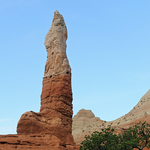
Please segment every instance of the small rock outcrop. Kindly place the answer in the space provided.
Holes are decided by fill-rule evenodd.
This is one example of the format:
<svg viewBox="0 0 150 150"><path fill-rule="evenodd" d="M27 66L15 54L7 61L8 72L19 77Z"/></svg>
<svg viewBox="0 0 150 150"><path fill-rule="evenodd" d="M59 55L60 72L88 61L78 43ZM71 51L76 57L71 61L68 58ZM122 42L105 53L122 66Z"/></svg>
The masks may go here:
<svg viewBox="0 0 150 150"><path fill-rule="evenodd" d="M45 66L45 70L43 80L43 84L41 98L41 105L40 112L38 113L32 111L26 112L22 115L18 123L17 128L17 135L6 135L0 136L0 149L9 149L14 150L12 149L22 150L24 149L47 150L51 149L56 150L60 149L61 150L67 150L80 149L75 144L72 134L72 113L73 115L72 106L72 99L71 76L71 69L67 58L66 51L67 29L64 20L63 16L57 11L55 11L53 21L51 26L47 34L44 42L47 52L47 61Z"/></svg>
<svg viewBox="0 0 150 150"><path fill-rule="evenodd" d="M140 121L142 122L147 121L147 123L150 123L150 90L147 91L147 92L140 100L137 104L130 112L123 116L113 121L109 121L109 122L101 120L97 117L95 117L91 110L88 110L82 109L73 117L72 132L74 139L77 144L79 144L85 139L85 135L89 135L95 131L101 131L102 128L106 128L111 126L111 127L115 128L117 133L123 131L131 126L132 126L136 124L137 126Z"/></svg>

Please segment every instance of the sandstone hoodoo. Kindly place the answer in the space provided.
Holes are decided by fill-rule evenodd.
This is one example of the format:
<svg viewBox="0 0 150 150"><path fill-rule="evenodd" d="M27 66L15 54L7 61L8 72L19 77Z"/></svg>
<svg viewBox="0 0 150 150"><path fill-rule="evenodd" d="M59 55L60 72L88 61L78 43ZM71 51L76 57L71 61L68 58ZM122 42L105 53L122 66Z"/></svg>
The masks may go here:
<svg viewBox="0 0 150 150"><path fill-rule="evenodd" d="M57 137L60 141L62 145L73 145L74 143L72 132L72 113L73 115L72 106L72 100L71 77L71 69L67 58L66 51L67 29L64 20L63 16L57 11L55 11L53 21L51 26L47 34L44 42L47 52L47 63L46 61L44 76L43 81L43 85L41 97L41 105L40 112L36 113L31 111L23 114L20 119L17 126L17 134L51 134Z"/></svg>

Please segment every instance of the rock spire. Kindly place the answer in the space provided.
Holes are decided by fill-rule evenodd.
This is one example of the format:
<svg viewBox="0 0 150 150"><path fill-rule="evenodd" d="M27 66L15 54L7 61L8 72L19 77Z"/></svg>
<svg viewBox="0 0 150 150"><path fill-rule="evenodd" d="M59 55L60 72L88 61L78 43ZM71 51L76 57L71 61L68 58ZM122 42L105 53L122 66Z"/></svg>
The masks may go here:
<svg viewBox="0 0 150 150"><path fill-rule="evenodd" d="M21 117L18 123L17 128L17 134L49 134L57 137L60 141L60 145L71 145L75 144L73 139L72 132L72 113L73 115L72 106L72 100L71 77L71 69L66 54L67 29L64 20L63 16L57 11L55 11L53 21L51 26L47 34L44 42L47 52L47 61L45 67L45 71L43 80L43 84L41 98L41 105L40 112L36 113L32 111L24 113Z"/></svg>
<svg viewBox="0 0 150 150"><path fill-rule="evenodd" d="M49 77L61 75L71 74L71 70L66 54L66 47L67 33L67 29L64 20L63 16L57 11L55 11L53 20L52 25L49 30L45 38L45 42L44 42L47 52L47 61L45 66L45 70L44 77Z"/></svg>

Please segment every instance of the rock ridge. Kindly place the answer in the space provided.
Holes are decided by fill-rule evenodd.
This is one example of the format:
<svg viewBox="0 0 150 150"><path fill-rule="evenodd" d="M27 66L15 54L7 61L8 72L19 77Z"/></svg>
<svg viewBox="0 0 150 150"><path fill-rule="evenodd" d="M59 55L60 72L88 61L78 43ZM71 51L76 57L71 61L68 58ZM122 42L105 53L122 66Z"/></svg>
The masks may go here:
<svg viewBox="0 0 150 150"><path fill-rule="evenodd" d="M77 144L79 144L84 140L84 136L92 133L95 131L101 131L102 128L112 127L116 129L116 132L121 132L137 123L137 126L140 121L142 122L147 121L149 124L150 122L150 90L148 90L145 95L141 98L137 104L130 112L123 116L113 121L108 121L110 122L104 121L94 115L91 110L87 110L83 109L79 110L79 112L73 117L72 132L74 139ZM91 116L93 117L88 117Z"/></svg>

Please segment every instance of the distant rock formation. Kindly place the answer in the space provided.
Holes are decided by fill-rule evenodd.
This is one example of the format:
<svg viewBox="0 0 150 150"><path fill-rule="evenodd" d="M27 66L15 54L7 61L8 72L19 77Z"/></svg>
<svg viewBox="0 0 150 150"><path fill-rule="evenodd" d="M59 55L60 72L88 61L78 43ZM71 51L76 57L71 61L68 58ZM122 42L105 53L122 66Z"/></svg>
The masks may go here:
<svg viewBox="0 0 150 150"><path fill-rule="evenodd" d="M97 130L98 126L104 122L105 121L100 120L100 118L96 117L95 116L91 110L88 110L82 109L73 117L72 132L73 136L76 143L79 144L81 143L81 139L83 140L85 135L90 134Z"/></svg>
<svg viewBox="0 0 150 150"><path fill-rule="evenodd" d="M32 111L24 113L21 117L18 123L17 128L17 135L4 136L0 136L0 149L7 145L7 148L12 150L13 149L21 150L24 149L37 149L35 150L42 149L47 150L51 149L72 150L77 148L74 141L72 134L72 113L73 115L72 106L72 99L71 76L71 69L66 55L66 51L67 29L64 20L61 14L57 11L55 11L53 21L51 26L47 34L44 42L47 52L47 61L45 66L45 70L44 74L42 91L41 98L41 105L40 112L38 113Z"/></svg>
<svg viewBox="0 0 150 150"><path fill-rule="evenodd" d="M102 128L106 128L110 126L111 126L117 130L116 132L120 132L125 129L129 128L129 127L139 123L141 120L141 122L148 121L146 122L150 123L150 90L148 90L148 92L142 97L138 103L130 112L123 116L113 121L106 122L106 121L101 120L97 117L95 117L91 110L86 110L82 109L73 117L72 132L74 139L77 144L79 144L84 140L84 136L92 133L95 131L101 131Z"/></svg>

